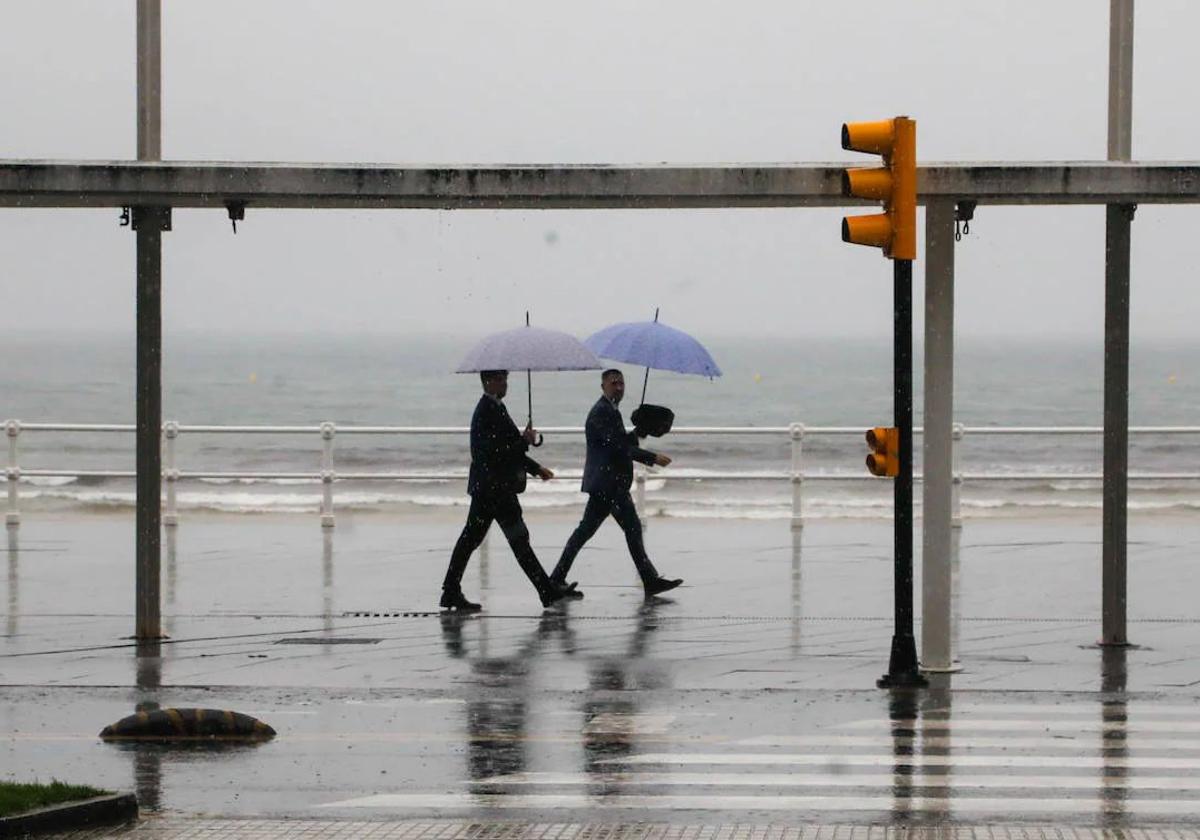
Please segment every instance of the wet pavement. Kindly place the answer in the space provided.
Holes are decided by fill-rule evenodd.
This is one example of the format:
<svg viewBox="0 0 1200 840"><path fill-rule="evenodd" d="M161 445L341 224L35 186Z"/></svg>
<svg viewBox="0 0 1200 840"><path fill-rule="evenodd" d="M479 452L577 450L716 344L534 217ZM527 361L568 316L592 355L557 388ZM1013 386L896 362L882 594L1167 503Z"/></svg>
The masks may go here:
<svg viewBox="0 0 1200 840"><path fill-rule="evenodd" d="M114 516L35 517L9 533L6 604L0 641L0 763L5 777L71 780L136 791L149 819L136 831L260 837L308 826L331 835L367 821L388 836L413 836L419 824L448 838L468 824L522 826L520 837L592 837L579 826L659 825L676 834L690 826L811 825L875 826L1062 825L1108 828L1200 826L1200 562L1200 524L1184 519L1130 521L1130 649L1098 650L1099 526L1093 521L972 521L961 533L958 631L963 669L920 692L880 692L873 682L885 669L891 630L890 522L813 523L797 534L784 523L653 521L647 542L661 570L688 580L672 597L644 604L617 528L602 532L576 565L586 599L543 614L498 535L467 576L468 595L481 594L488 611L465 619L430 612L458 521L362 517L324 533L309 518L200 516L180 526L166 547L163 607L170 640L140 648L132 643L132 524ZM232 709L256 715L280 732L271 743L235 746L105 744L96 737L103 725L152 704ZM546 562L574 523L566 519L530 517L536 546Z"/></svg>

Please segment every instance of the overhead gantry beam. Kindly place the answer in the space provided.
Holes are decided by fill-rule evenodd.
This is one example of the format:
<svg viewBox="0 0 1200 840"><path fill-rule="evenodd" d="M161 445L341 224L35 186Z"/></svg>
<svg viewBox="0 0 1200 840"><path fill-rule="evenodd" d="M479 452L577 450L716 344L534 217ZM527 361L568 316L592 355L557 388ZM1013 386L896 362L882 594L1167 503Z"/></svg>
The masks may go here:
<svg viewBox="0 0 1200 840"><path fill-rule="evenodd" d="M843 206L859 203L842 195L841 177L845 164L677 165L609 166L605 165L431 166L117 161L85 162L0 160L0 207L110 207L158 205L180 208L222 207L232 200L254 208L439 208L443 209L560 208L597 209ZM964 199L992 205L1023 205L1200 203L1200 162L1127 163L1089 162L1010 163L935 163L918 168L918 192L921 203L942 199Z"/></svg>

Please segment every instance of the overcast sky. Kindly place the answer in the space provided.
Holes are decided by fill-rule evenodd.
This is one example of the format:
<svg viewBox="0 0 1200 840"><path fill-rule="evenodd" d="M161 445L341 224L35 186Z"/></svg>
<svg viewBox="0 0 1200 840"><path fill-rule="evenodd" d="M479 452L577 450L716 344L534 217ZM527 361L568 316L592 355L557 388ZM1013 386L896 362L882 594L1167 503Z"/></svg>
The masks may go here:
<svg viewBox="0 0 1200 840"><path fill-rule="evenodd" d="M306 2L295 0L163 0L163 157L178 160L434 163L680 163L850 160L838 147L841 122L907 113L917 120L920 160L1103 160L1106 146L1108 0L885 2L706 2L702 0ZM164 243L165 329L472 334L518 324L528 308L536 322L585 334L609 322L647 317L660 305L666 321L701 335L889 335L891 267L876 251L839 242L840 210L570 211L250 211L235 237L221 210L177 211ZM135 156L135 0L0 0L0 158L126 159ZM957 252L958 336L1103 336L1103 208L984 208ZM117 226L116 211L0 210L0 328L132 331L135 237ZM1190 0L1141 0L1135 20L1133 153L1141 160L1200 159L1200 110L1193 86L1200 73L1200 4ZM1143 206L1133 223L1133 339L1194 336L1200 315L1200 208Z"/></svg>

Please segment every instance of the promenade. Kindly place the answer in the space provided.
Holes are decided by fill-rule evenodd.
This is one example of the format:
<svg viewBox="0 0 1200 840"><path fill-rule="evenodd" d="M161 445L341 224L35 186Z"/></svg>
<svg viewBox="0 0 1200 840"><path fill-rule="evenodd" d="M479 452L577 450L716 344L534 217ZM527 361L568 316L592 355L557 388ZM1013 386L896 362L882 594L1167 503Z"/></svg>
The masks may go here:
<svg viewBox="0 0 1200 840"><path fill-rule="evenodd" d="M968 520L960 535L958 634L962 669L915 693L878 691L891 637L891 522L815 520L796 533L783 521L651 520L647 545L662 573L687 579L673 597L644 605L618 528L605 526L575 566L586 599L543 614L498 532L492 533L485 564L473 559L464 587L488 609L467 619L439 615L434 608L447 553L462 522L453 511L418 518L360 514L324 532L311 517L191 514L164 542L164 618L169 640L140 652L132 641L132 517L106 514L32 515L9 533L0 658L0 755L6 776L64 780L137 791L144 815L138 827L99 832L145 837L290 836L629 838L883 838L911 826L954 838L986 825L995 837L1094 837L1099 829L1147 829L1147 836L1193 837L1200 826L1200 524L1188 516L1130 518L1129 650L1099 650L1099 517ZM145 703L233 709L258 716L279 731L274 741L256 746L173 747L102 744L98 730ZM534 546L548 566L575 522L570 516L533 513Z"/></svg>

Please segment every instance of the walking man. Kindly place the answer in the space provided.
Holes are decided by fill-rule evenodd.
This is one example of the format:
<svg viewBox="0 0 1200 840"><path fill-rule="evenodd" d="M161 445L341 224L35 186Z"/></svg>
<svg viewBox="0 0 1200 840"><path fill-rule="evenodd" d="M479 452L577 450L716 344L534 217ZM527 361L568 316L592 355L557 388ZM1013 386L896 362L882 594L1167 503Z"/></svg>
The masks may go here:
<svg viewBox="0 0 1200 840"><path fill-rule="evenodd" d="M480 372L483 393L474 411L470 431L471 462L468 483L471 502L466 523L453 550L443 585L440 607L461 611L479 611L482 605L468 601L461 590L461 580L471 555L482 542L493 520L498 522L521 568L533 584L544 608L566 596L566 588L552 583L533 551L517 495L525 490L527 473L546 481L554 477L553 471L541 466L525 453L538 436L531 426L519 432L502 401L507 393L508 372L501 369Z"/></svg>
<svg viewBox="0 0 1200 840"><path fill-rule="evenodd" d="M633 459L648 465L667 466L671 461L670 457L639 448L635 432L626 432L618 406L624 395L625 384L621 371L609 368L601 376L602 395L589 412L585 427L587 447L582 489L589 497L582 519L565 546L551 579L557 585L566 586L566 578L578 553L610 514L614 517L624 532L629 550L648 598L680 586L682 579L667 579L660 576L644 550L641 522L630 494L633 475ZM567 596L578 598L583 596L571 583Z"/></svg>

